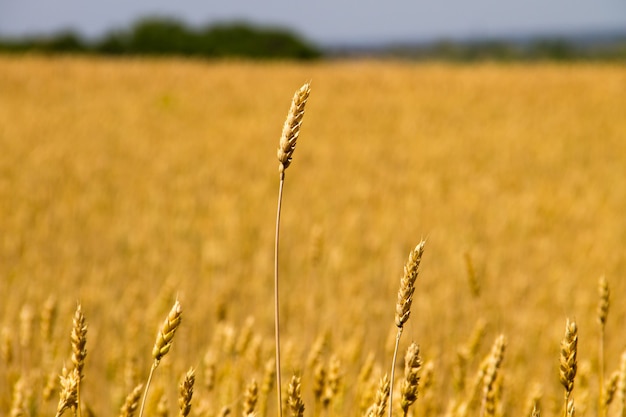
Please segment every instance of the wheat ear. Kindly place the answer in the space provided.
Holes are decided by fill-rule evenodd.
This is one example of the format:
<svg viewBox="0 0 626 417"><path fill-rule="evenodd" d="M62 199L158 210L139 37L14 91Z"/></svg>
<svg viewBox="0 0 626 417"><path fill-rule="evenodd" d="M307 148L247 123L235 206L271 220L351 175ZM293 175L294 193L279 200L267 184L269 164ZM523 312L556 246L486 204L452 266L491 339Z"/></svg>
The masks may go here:
<svg viewBox="0 0 626 417"><path fill-rule="evenodd" d="M329 361L328 370L324 391L322 398L322 404L325 409L328 409L332 400L336 396L339 391L341 380L341 362L337 356L333 355Z"/></svg>
<svg viewBox="0 0 626 417"><path fill-rule="evenodd" d="M391 378L390 382L392 387L394 382L395 367L400 340L404 325L409 319L415 286L415 282L418 275L420 262L424 251L425 242L423 239L410 253L407 261L404 267L404 273L400 283L396 306L395 323L398 328L396 338L391 371ZM389 398L389 417L392 417L393 397L393 390L391 388Z"/></svg>
<svg viewBox="0 0 626 417"><path fill-rule="evenodd" d="M67 409L72 409L75 414L78 405L77 398L77 389L79 378L78 371L75 367L70 370L64 367L63 368L62 373L59 378L61 387L58 406L57 409L56 417L60 417Z"/></svg>
<svg viewBox="0 0 626 417"><path fill-rule="evenodd" d="M409 407L416 401L418 393L418 387L420 378L419 373L422 366L422 359L421 361L419 346L413 342L407 350L405 358L405 378L401 390L402 397L401 406L405 417L408 415Z"/></svg>
<svg viewBox="0 0 626 417"><path fill-rule="evenodd" d="M624 351L621 356L620 362L619 375L617 383L617 391L619 395L620 402L620 411L619 415L622 417L626 417L626 351Z"/></svg>
<svg viewBox="0 0 626 417"><path fill-rule="evenodd" d="M274 269L274 297L276 362L277 398L278 416L282 417L282 406L280 360L279 291L278 257L279 253L279 230L282 198L285 176L285 171L291 163L297 140L299 136L306 104L310 93L310 83L305 83L294 95L292 101L283 129L277 152L277 157L279 161L279 170L280 178L277 209L275 238Z"/></svg>
<svg viewBox="0 0 626 417"><path fill-rule="evenodd" d="M506 340L504 336L499 335L493 345L491 353L488 360L487 368L484 375L483 382L483 394L480 417L486 416L491 417L495 416L495 385L500 367L503 359L506 346Z"/></svg>
<svg viewBox="0 0 626 417"><path fill-rule="evenodd" d="M73 326L71 334L72 354L72 362L77 372L78 379L76 388L77 406L77 413L78 417L81 417L81 388L81 382L83 378L83 370L87 353L86 348L87 325L85 323L85 319L80 302L77 306L73 320Z"/></svg>
<svg viewBox="0 0 626 417"><path fill-rule="evenodd" d="M180 325L182 318L182 309L178 300L176 300L174 306L173 306L158 332L155 344L152 351L153 361L147 382L145 388L140 410L139 417L142 417L146 401L147 395L152 379L153 375L161 360L170 350L173 340L176 331Z"/></svg>
<svg viewBox="0 0 626 417"><path fill-rule="evenodd" d="M141 383L135 387L132 392L127 395L125 402L120 411L120 417L133 417L135 414L139 405L139 400L141 396L143 384Z"/></svg>
<svg viewBox="0 0 626 417"><path fill-rule="evenodd" d="M610 292L607 280L603 275L599 280L598 286L599 294L599 302L597 311L598 315L598 322L600 326L599 345L598 353L599 369L598 373L599 383L598 408L601 417L606 415L606 408L603 403L604 394L605 366L605 354L604 350L605 342L605 329L610 303Z"/></svg>
<svg viewBox="0 0 626 417"><path fill-rule="evenodd" d="M301 384L300 379L297 375L293 375L290 383L288 387L288 404L291 411L291 417L303 417L305 407L301 395Z"/></svg>
<svg viewBox="0 0 626 417"><path fill-rule="evenodd" d="M385 410L387 406L387 401L389 397L390 391L390 382L386 374L380 381L378 390L376 394L376 398L374 404L369 407L365 414L366 417L383 417L385 414Z"/></svg>
<svg viewBox="0 0 626 417"><path fill-rule="evenodd" d="M560 383L565 387L564 415L567 415L569 402L571 393L574 387L574 381L577 369L577 345L578 339L577 330L577 326L575 322L567 319L565 335L561 343L560 368Z"/></svg>
<svg viewBox="0 0 626 417"><path fill-rule="evenodd" d="M250 417L255 415L255 410L258 400L258 384L253 378L247 386L246 391L244 396L244 400L242 408L242 417Z"/></svg>
<svg viewBox="0 0 626 417"><path fill-rule="evenodd" d="M13 387L13 391L10 410L8 414L9 417L20 417L29 415L28 414L25 393L27 383L25 379L25 376L21 376L15 383Z"/></svg>
<svg viewBox="0 0 626 417"><path fill-rule="evenodd" d="M189 415L191 408L191 403L193 395L193 389L195 381L195 370L192 368L190 368L185 375L185 376L179 387L179 417L186 417Z"/></svg>

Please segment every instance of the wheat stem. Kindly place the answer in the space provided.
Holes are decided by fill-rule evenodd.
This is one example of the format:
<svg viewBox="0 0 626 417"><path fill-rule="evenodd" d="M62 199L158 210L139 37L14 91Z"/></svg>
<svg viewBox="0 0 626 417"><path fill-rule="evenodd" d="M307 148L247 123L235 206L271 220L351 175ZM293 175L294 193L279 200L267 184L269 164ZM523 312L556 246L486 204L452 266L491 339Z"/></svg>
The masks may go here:
<svg viewBox="0 0 626 417"><path fill-rule="evenodd" d="M280 338L279 295L279 273L278 269L279 259L279 230L282 201L282 197L284 185L284 171L281 171L278 198L276 223L275 236L274 271L274 313L275 335L275 341L276 347L275 352L277 391L277 406L279 410L279 417L282 417L282 407L280 357Z"/></svg>
<svg viewBox="0 0 626 417"><path fill-rule="evenodd" d="M151 369L146 384L143 395L141 406L140 405L139 417L142 417L143 415L144 410L148 392L153 376L154 372L158 365L158 361L154 361L151 367Z"/></svg>

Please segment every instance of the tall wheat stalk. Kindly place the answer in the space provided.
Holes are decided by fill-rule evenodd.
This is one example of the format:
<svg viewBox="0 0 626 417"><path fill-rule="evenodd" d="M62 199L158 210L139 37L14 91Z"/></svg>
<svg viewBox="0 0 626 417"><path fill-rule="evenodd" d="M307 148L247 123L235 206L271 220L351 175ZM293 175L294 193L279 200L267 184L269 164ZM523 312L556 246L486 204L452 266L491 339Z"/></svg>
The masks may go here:
<svg viewBox="0 0 626 417"><path fill-rule="evenodd" d="M274 309L276 358L277 404L279 417L282 417L282 401L281 388L280 355L279 286L279 275L278 271L279 255L279 231L282 199L285 177L285 171L290 165L300 131L306 104L310 93L310 83L307 82L294 94L289 112L284 125L277 152L277 156L279 161L279 171L280 179L278 197L275 236L274 269Z"/></svg>
<svg viewBox="0 0 626 417"><path fill-rule="evenodd" d="M396 307L395 323L398 329L396 337L394 352L393 356L390 381L391 387L389 394L389 417L392 417L393 405L393 390L395 367L400 340L404 325L408 320L410 315L410 311L413 299L413 294L415 289L414 285L419 271L419 267L424 250L425 242L423 240L410 252L407 262L404 267L404 274L401 280L398 295Z"/></svg>

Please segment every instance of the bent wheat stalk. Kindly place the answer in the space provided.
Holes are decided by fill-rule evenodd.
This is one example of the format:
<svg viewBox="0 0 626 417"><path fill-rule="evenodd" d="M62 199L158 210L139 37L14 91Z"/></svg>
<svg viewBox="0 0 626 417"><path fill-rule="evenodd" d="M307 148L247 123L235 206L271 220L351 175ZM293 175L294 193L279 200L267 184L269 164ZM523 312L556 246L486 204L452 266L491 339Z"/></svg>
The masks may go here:
<svg viewBox="0 0 626 417"><path fill-rule="evenodd" d="M285 171L290 165L300 131L306 103L310 93L310 83L307 82L294 94L291 106L284 125L277 152L277 156L280 163L279 168L280 179L277 208L275 239L274 268L274 297L275 327L276 361L277 401L278 413L279 417L282 417L281 375L280 368L280 345L279 322L279 276L278 272L279 248L279 231L282 197L284 185Z"/></svg>

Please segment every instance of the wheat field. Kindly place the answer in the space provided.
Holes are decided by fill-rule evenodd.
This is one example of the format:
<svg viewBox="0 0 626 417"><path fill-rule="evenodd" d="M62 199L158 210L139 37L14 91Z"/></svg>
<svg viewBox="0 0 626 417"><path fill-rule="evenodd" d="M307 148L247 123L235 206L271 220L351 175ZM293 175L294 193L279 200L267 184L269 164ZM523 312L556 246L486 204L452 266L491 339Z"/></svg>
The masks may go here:
<svg viewBox="0 0 626 417"><path fill-rule="evenodd" d="M621 65L543 63L518 65L345 61L310 63L78 58L0 55L0 287L3 294L0 345L0 413L7 415L54 415L59 401L59 374L72 363L72 318L79 302L87 324L86 354L80 391L83 415L118 415L127 395L149 376L154 338L176 299L182 307L182 320L170 350L154 376L144 415L178 415L178 387L190 366L196 369L190 416L276 415L277 405L271 386L273 353L273 250L278 171L276 149L292 92L311 79L311 93L297 147L285 184L281 230L281 327L284 393L293 373L300 375L305 416L365 415L383 375L390 372L395 334L395 302L407 255L424 237L426 244L409 320L404 327L393 388L399 398L405 350L417 342L424 363L418 397L410 413L419 417L479 415L480 399L468 400L481 363L500 333L506 336L506 350L495 381L495 416L530 415L534 397L544 416L562 416L564 390L559 380L559 357L567 320L576 320L578 332L578 371L572 394L578 416L603 415L598 410L599 366L598 279L605 276L611 292L605 339L605 380L618 368L625 347L626 293L626 69ZM608 416L624 415L626 362ZM398 401L392 413L403 415ZM328 378L320 387L322 369Z"/></svg>

